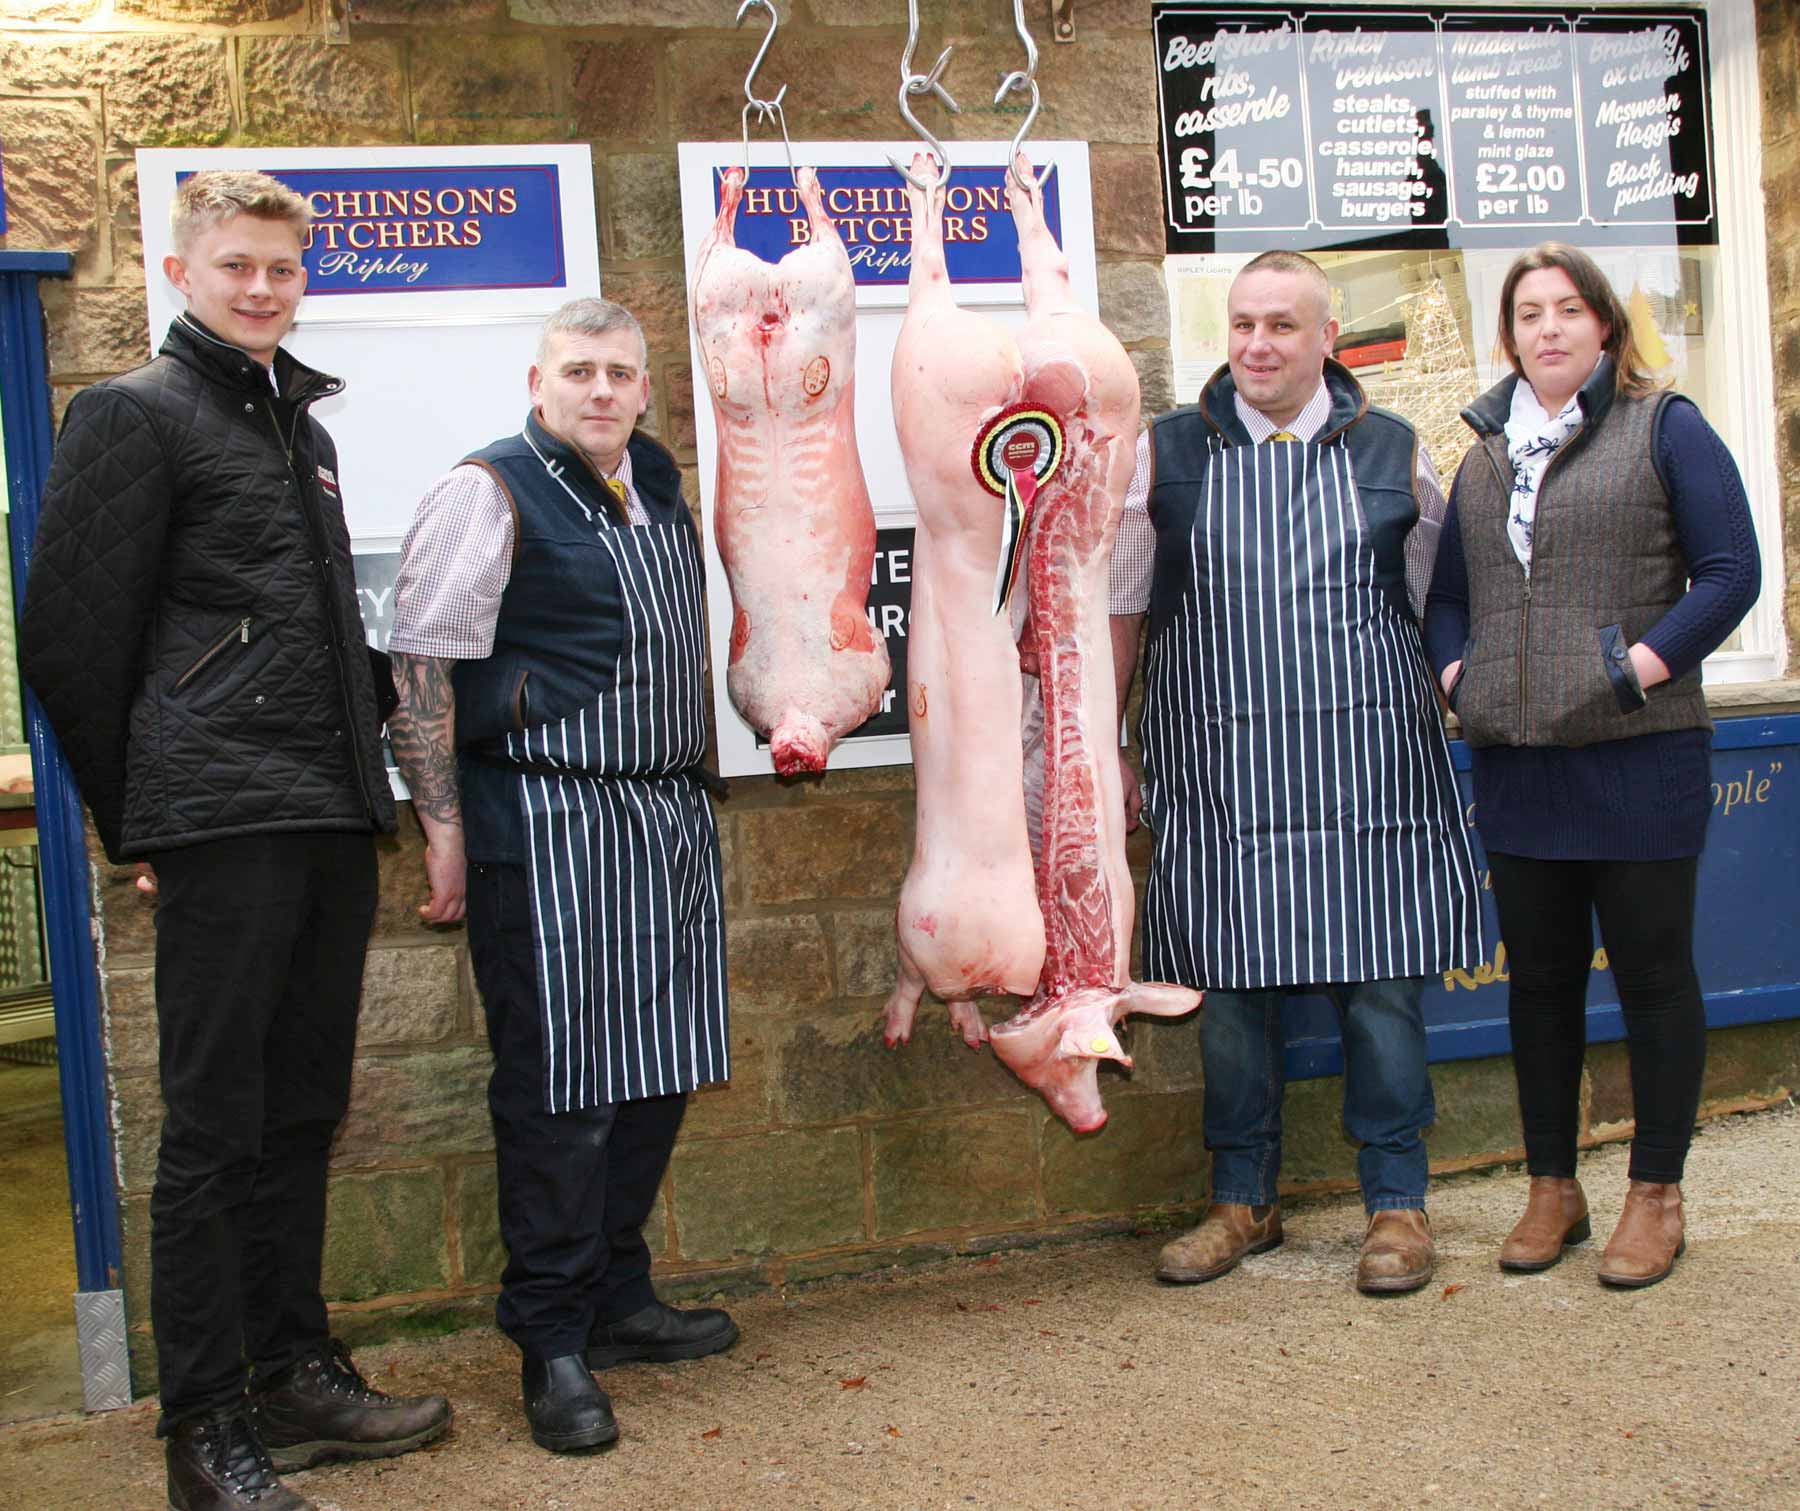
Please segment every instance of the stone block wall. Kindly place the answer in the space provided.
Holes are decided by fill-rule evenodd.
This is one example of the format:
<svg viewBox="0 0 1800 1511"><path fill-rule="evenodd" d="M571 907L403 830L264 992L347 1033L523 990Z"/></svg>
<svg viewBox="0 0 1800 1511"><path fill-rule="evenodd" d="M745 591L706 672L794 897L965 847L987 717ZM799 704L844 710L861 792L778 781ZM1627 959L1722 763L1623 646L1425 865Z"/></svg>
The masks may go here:
<svg viewBox="0 0 1800 1511"><path fill-rule="evenodd" d="M1784 502L1786 585L1785 616L1791 656L1800 644L1800 442L1800 7L1782 0L1758 0L1757 13L1763 116L1763 171L1767 218L1770 305L1777 407L1777 458Z"/></svg>
<svg viewBox="0 0 1800 1511"><path fill-rule="evenodd" d="M140 362L148 346L132 155L138 145L586 140L594 147L604 286L643 317L651 350L653 426L694 474L695 450L675 142L735 136L753 34L731 29L729 0L422 0L352 0L349 42L327 42L323 0L0 0L0 138L5 144L13 248L61 247L77 254L76 277L45 290L57 411L82 384ZM911 1046L887 1051L878 1024L894 968L891 914L913 837L910 768L834 772L809 781L739 780L719 812L726 856L734 1025L732 1083L697 1095L649 1232L666 1284L677 1292L784 1281L1140 1221L1190 1206L1204 1195L1197 1035L1192 1024L1131 1023L1135 1075L1103 1071L1111 1123L1100 1136L1075 1137L986 1054L968 1052L929 1002ZM423 893L420 834L406 811L401 835L383 845L382 900L369 962L353 1099L333 1164L326 1286L345 1314L484 1307L499 1274L483 1024L461 932L427 930L412 911ZM1090 141L1102 313L1133 353L1151 412L1172 402L1147 0L1089 0L1073 46L1042 45L1040 135ZM147 1362L147 1204L158 1124L150 905L95 852L130 1307L140 1373ZM892 102L906 29L899 0L791 0L764 80L787 81L792 136L873 139L903 133ZM1773 302L1791 584L1800 578L1800 104L1793 95L1800 21L1790 5L1761 5ZM924 0L920 58L957 42L950 78L966 113L934 120L947 138L1009 138L1021 117L985 103L993 71L1016 66L1007 0ZM1519 1138L1508 1064L1493 1060L1441 1066L1434 1160L1446 1169L1517 1157ZM1800 1029L1782 1025L1718 1035L1708 1097L1722 1106L1783 1096L1800 1082ZM1299 1192L1352 1181L1354 1154L1337 1127L1337 1082L1297 1084L1288 1103L1287 1185ZM1628 1114L1621 1050L1595 1053L1587 1098L1590 1137L1617 1137ZM1793 587L1788 622L1800 632L1800 586Z"/></svg>

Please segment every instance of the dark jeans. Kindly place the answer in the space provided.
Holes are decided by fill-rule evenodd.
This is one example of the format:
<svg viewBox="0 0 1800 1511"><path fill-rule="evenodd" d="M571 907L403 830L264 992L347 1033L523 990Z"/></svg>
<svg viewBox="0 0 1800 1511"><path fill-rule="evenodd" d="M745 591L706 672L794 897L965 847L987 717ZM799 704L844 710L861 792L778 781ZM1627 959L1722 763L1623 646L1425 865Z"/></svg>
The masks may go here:
<svg viewBox="0 0 1800 1511"><path fill-rule="evenodd" d="M363 963L377 897L376 853L368 834L264 834L204 843L157 854L156 981L161 1088L165 1110L151 1210L152 1313L165 1432L181 1420L233 1402L245 1391L245 1361L259 1373L274 1373L329 1335L320 1285L328 1151L348 1100Z"/></svg>
<svg viewBox="0 0 1800 1511"><path fill-rule="evenodd" d="M1426 978L1400 978L1313 988L1329 996L1340 1015L1345 1063L1343 1109L1344 1130L1359 1144L1357 1169L1367 1211L1423 1207L1429 1175L1422 1130L1435 1120L1435 1102L1426 1062L1426 1042L1421 1005ZM1204 1125L1206 1145L1212 1155L1212 1201L1257 1206L1275 1202L1280 1163L1281 1111L1284 1088L1282 1008L1289 993L1283 990L1233 992L1207 991L1200 1022L1204 1078Z"/></svg>
<svg viewBox="0 0 1800 1511"><path fill-rule="evenodd" d="M509 1255L495 1316L501 1328L526 1354L548 1359L584 1351L592 1328L628 1317L656 1300L650 1281L651 1257L643 1233L685 1112L685 1093L553 1113L545 1111L543 1022L526 869L516 865L476 864L469 869L467 908L472 963L484 1002L493 1061L488 1100L496 1141L500 1228Z"/></svg>
<svg viewBox="0 0 1800 1511"><path fill-rule="evenodd" d="M1692 952L1698 857L1653 861L1565 861L1491 854L1493 888L1509 965L1511 1037L1529 1172L1537 1176L1575 1176L1580 1088L1586 1037L1586 995L1596 914L1625 1019L1636 1124L1629 1165L1630 1179L1657 1183L1680 1182L1698 1108L1706 1053L1705 1011Z"/></svg>

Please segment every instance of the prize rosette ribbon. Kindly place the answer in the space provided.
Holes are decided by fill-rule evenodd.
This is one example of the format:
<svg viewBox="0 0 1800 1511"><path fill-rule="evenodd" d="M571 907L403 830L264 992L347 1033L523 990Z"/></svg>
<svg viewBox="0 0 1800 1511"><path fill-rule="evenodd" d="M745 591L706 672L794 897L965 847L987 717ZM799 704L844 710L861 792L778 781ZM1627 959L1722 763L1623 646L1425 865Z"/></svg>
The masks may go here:
<svg viewBox="0 0 1800 1511"><path fill-rule="evenodd" d="M1025 530L1039 488L1054 475L1065 455L1065 435L1060 419L1046 408L1019 402L1002 409L983 428L972 447L971 466L979 483L1003 501L1001 547L996 575L993 613L997 616L1006 609L1021 568Z"/></svg>

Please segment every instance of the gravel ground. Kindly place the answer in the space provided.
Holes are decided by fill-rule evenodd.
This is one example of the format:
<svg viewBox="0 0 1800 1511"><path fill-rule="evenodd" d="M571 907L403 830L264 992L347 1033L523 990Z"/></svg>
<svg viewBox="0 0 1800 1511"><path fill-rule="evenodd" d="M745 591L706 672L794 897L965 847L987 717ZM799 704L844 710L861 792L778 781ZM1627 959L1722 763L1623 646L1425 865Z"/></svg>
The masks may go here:
<svg viewBox="0 0 1800 1511"><path fill-rule="evenodd" d="M1318 1200L1292 1210L1286 1246L1205 1287L1161 1288L1149 1277L1161 1234L1073 1244L828 1283L734 1302L745 1336L731 1353L680 1367L619 1369L603 1377L625 1430L620 1444L603 1454L556 1458L532 1446L516 1404L516 1354L490 1329L363 1350L359 1361L384 1389L447 1392L457 1407L454 1432L433 1449L385 1463L320 1468L290 1481L325 1511L479 1511L603 1507L1390 1507L1800 1507L1800 1113L1792 1109L1717 1122L1701 1131L1687 1173L1690 1251L1668 1283L1640 1292L1604 1292L1593 1275L1625 1186L1625 1149L1598 1150L1583 1166L1597 1237L1542 1276L1503 1276L1493 1254L1523 1204L1525 1177L1516 1169L1441 1182L1432 1200L1441 1264L1434 1284L1411 1297L1364 1299L1349 1284L1362 1218L1355 1199ZM93 1419L63 1417L0 1430L0 1504L25 1508L162 1508L160 1454L148 1405Z"/></svg>

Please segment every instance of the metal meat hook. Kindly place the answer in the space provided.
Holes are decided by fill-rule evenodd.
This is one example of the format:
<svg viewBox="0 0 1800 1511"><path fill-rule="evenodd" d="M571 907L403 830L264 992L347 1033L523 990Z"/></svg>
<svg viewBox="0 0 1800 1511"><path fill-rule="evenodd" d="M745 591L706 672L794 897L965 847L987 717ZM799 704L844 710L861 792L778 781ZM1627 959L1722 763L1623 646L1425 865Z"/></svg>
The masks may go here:
<svg viewBox="0 0 1800 1511"><path fill-rule="evenodd" d="M900 66L899 111L903 119L932 150L940 167L935 181L917 176L894 155L889 158L891 166L915 187L926 193L942 186L947 180L950 170L947 152L937 137L918 120L909 105L909 96L933 93L954 113L960 113L960 108L941 81L953 49L947 45L927 75L912 72L912 58L917 45L920 26L918 0L908 0L909 35Z"/></svg>
<svg viewBox="0 0 1800 1511"><path fill-rule="evenodd" d="M1008 153L1007 169L1021 189L1041 188L1054 170L1054 163L1049 164L1033 183L1020 173L1015 164L1023 142L1036 120L1041 104L1041 90L1035 78L1039 52L1024 19L1023 0L1013 0L1015 30L1026 52L1026 68L1003 75L993 102L996 106L1011 92L1028 92L1030 103L1026 118L1012 140Z"/></svg>
<svg viewBox="0 0 1800 1511"><path fill-rule="evenodd" d="M742 112L743 174L746 186L749 178L749 133L751 114L755 111L759 124L772 120L779 126L792 178L797 189L797 174L782 103L787 86L783 84L771 100L759 99L754 91L754 81L773 42L779 23L778 14L772 0L742 0L736 14L736 24L740 25L751 10L759 7L768 11L769 27L746 75L743 88L746 104Z"/></svg>

